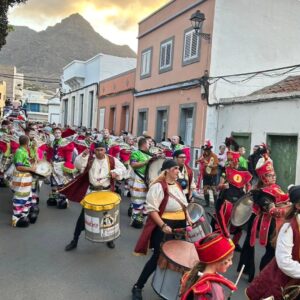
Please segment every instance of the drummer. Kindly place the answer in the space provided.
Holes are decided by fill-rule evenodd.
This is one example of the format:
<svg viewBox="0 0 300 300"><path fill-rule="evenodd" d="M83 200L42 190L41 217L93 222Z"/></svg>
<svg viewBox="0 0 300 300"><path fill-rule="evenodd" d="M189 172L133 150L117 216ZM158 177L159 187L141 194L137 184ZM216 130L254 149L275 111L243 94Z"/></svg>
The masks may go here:
<svg viewBox="0 0 300 300"><path fill-rule="evenodd" d="M272 296L276 299L299 299L300 273L300 230L299 226L300 222L300 186L291 185L288 189L289 191L289 197L292 204L286 216L285 222L280 229L276 241L276 246L275 257L257 276L246 290L246 294L249 299L254 300L261 299ZM285 290L290 293L291 298L284 298ZM295 294L292 291L293 286L295 289ZM299 293L296 293L297 288Z"/></svg>
<svg viewBox="0 0 300 300"><path fill-rule="evenodd" d="M156 268L160 252L160 246L166 233L166 239L173 239L172 230L176 228L186 228L186 220L184 210L182 209L188 205L187 199L177 181L179 170L178 164L173 160L165 160L161 169L162 172L159 176L152 184L147 194L146 203L146 209L148 216L145 226L135 247L135 253L138 255L146 255L150 242L150 247L154 249L152 256L145 265L137 281L132 288L132 300L142 300L142 290L148 279L155 270Z"/></svg>
<svg viewBox="0 0 300 300"><path fill-rule="evenodd" d="M146 167L152 157L152 156L149 152L149 143L147 139L148 138L140 137L138 143L138 150L132 152L130 158L130 164L133 170L132 174L130 190L131 196L131 205L129 209L131 208L131 226L138 229L143 227L144 219L144 207L146 196L147 191L147 187L145 183L145 179Z"/></svg>
<svg viewBox="0 0 300 300"><path fill-rule="evenodd" d="M230 225L230 218L233 206L237 201L240 198L247 192L252 176L248 171L240 168L239 164L240 152L231 151L227 151L227 159L226 163L225 172L221 175L220 182L218 186L220 192L215 205L216 209L216 216L220 223L228 225L230 229L230 233L233 234L233 239L235 246L235 251L241 251L240 245L238 244L242 234L242 228Z"/></svg>
<svg viewBox="0 0 300 300"><path fill-rule="evenodd" d="M25 133L29 138L30 142L29 140L28 152L30 161L32 164L36 164L38 160L38 149L37 142L35 139L36 134L37 134L33 126L25 129ZM38 177L35 175L33 175L32 180L32 205L38 214L39 210L38 206L39 200L39 186Z"/></svg>
<svg viewBox="0 0 300 300"><path fill-rule="evenodd" d="M29 145L29 139L26 135L22 135L19 139L20 146L17 150L14 156L13 161L16 169L14 173L11 187L14 192L13 201L13 206L12 227L28 227L30 223L35 223L37 215L31 208L31 199L32 193L31 189L32 181L32 176L30 172L34 172L36 168L31 165L27 149Z"/></svg>
<svg viewBox="0 0 300 300"><path fill-rule="evenodd" d="M255 274L255 253L254 249L257 235L258 236L260 245L265 247L265 253L261 259L259 267L260 271L270 262L275 255L275 250L272 243L272 239L279 225L282 224L286 210L289 206L289 195L283 192L280 186L276 184L276 174L272 163L267 154L259 160L256 166L256 172L260 179L258 186L261 188L252 191L254 203L253 208L253 212L248 223L247 234L242 249L238 268L238 272L244 263L245 267L244 273L248 274L248 280L250 283L253 279Z"/></svg>
<svg viewBox="0 0 300 300"><path fill-rule="evenodd" d="M225 273L232 264L234 246L233 242L217 232L213 232L194 244L196 248L200 262L189 272L184 275L182 279L181 300L196 299L202 299L221 300L225 299L224 291L222 285L223 285L233 291L237 289L233 283L218 273Z"/></svg>
<svg viewBox="0 0 300 300"><path fill-rule="evenodd" d="M84 170L88 172L89 176L89 182L90 184L86 193L87 194L94 192L107 190L114 191L114 185L116 180L121 180L126 171L125 166L116 158L110 156L106 154L107 149L107 145L103 142L95 142L93 146L95 157L91 157L90 152L88 149L82 152L82 154L77 157L75 161L75 165L82 173ZM77 246L80 234L85 229L84 210L83 207L76 224L73 240L65 247L65 250L68 251L75 249ZM107 245L110 249L115 247L114 241L109 241ZM80 183L78 181L78 186Z"/></svg>
<svg viewBox="0 0 300 300"><path fill-rule="evenodd" d="M187 158L185 153L181 150L176 150L173 154L173 158L177 163L179 167L179 170L177 182L181 185L183 192L186 196L188 202L190 202L192 197L193 192L196 188L196 186L192 169L187 165L185 164L186 158Z"/></svg>

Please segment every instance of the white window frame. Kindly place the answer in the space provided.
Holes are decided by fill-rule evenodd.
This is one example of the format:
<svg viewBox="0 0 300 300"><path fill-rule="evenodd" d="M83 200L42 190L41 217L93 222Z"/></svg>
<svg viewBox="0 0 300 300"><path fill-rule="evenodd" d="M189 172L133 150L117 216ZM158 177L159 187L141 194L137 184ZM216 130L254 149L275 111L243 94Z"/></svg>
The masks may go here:
<svg viewBox="0 0 300 300"><path fill-rule="evenodd" d="M162 43L160 47L160 70L164 70L170 68L171 68L172 64L173 54L173 39L171 39L167 41ZM169 48L169 63L167 63L167 56L168 46Z"/></svg>
<svg viewBox="0 0 300 300"><path fill-rule="evenodd" d="M150 75L151 71L151 63L152 49L150 48L142 52L141 57L141 71L140 75L141 77Z"/></svg>
<svg viewBox="0 0 300 300"><path fill-rule="evenodd" d="M196 34L194 29L192 29L190 30L185 32L184 37L184 46L183 61L186 62L191 61L189 60L197 59L199 56L200 45L199 40L200 37ZM193 56L192 53L192 47L193 43L196 43L196 52ZM188 47L187 44L188 38L190 40L190 44Z"/></svg>

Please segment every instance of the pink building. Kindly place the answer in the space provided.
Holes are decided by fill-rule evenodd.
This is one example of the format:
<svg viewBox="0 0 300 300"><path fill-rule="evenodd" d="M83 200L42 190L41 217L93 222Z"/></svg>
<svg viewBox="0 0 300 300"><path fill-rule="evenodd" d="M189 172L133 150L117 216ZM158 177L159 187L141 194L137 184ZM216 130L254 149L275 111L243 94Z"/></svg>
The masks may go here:
<svg viewBox="0 0 300 300"><path fill-rule="evenodd" d="M98 102L99 112L97 126L100 130L104 128L110 129L114 134L118 135L121 133L121 129L132 133L133 108L134 98L135 69L133 69L128 71L107 79L100 82L99 87L99 104Z"/></svg>
<svg viewBox="0 0 300 300"><path fill-rule="evenodd" d="M190 16L198 10L205 14L206 19L203 24L202 32L212 33L215 0L208 1L204 0L173 0L139 23L138 46L138 55L135 86L135 100L133 128L133 134L140 135L145 130L158 141L176 135L180 135L185 143L193 147L199 147L204 141L206 117L206 99L203 99L203 90L200 86L199 80L210 67L210 59L211 45L210 41L201 38L195 34L190 21Z"/></svg>

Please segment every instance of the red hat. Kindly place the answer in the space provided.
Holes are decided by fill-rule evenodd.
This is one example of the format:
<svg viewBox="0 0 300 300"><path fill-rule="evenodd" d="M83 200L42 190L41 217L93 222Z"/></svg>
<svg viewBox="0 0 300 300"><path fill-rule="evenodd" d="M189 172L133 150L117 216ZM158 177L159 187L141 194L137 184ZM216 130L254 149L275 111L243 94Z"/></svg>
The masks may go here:
<svg viewBox="0 0 300 300"><path fill-rule="evenodd" d="M213 147L210 140L206 140L203 146L202 147L203 150L209 150L213 148Z"/></svg>
<svg viewBox="0 0 300 300"><path fill-rule="evenodd" d="M275 173L272 161L270 160L265 161L264 158L261 158L257 164L256 169L256 171L257 175L261 178L263 177L267 174L271 174Z"/></svg>
<svg viewBox="0 0 300 300"><path fill-rule="evenodd" d="M228 239L221 234L219 233L214 232L212 233L207 235L194 244L196 248L200 262L206 263L207 264L217 262L222 260L225 258L234 251L235 247L233 241L230 239ZM217 235L210 240L203 242L203 240L207 240L208 237L213 235Z"/></svg>
<svg viewBox="0 0 300 300"><path fill-rule="evenodd" d="M238 162L240 157L240 153L239 152L229 151L231 150L227 151L227 160L231 160L235 162Z"/></svg>
<svg viewBox="0 0 300 300"><path fill-rule="evenodd" d="M71 128L67 128L63 133L62 131L62 137L65 138L73 135L76 134L76 131L72 130Z"/></svg>

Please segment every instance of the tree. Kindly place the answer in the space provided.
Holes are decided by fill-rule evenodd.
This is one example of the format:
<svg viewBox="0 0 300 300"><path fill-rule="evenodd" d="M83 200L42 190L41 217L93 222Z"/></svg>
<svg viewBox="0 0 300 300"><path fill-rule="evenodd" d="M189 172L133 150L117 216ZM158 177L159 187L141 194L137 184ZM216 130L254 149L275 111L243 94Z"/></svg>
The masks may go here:
<svg viewBox="0 0 300 300"><path fill-rule="evenodd" d="M6 43L6 39L8 32L12 30L12 27L8 24L8 20L7 15L9 7L12 7L21 3L25 3L27 0L1 0L0 5L0 50Z"/></svg>

